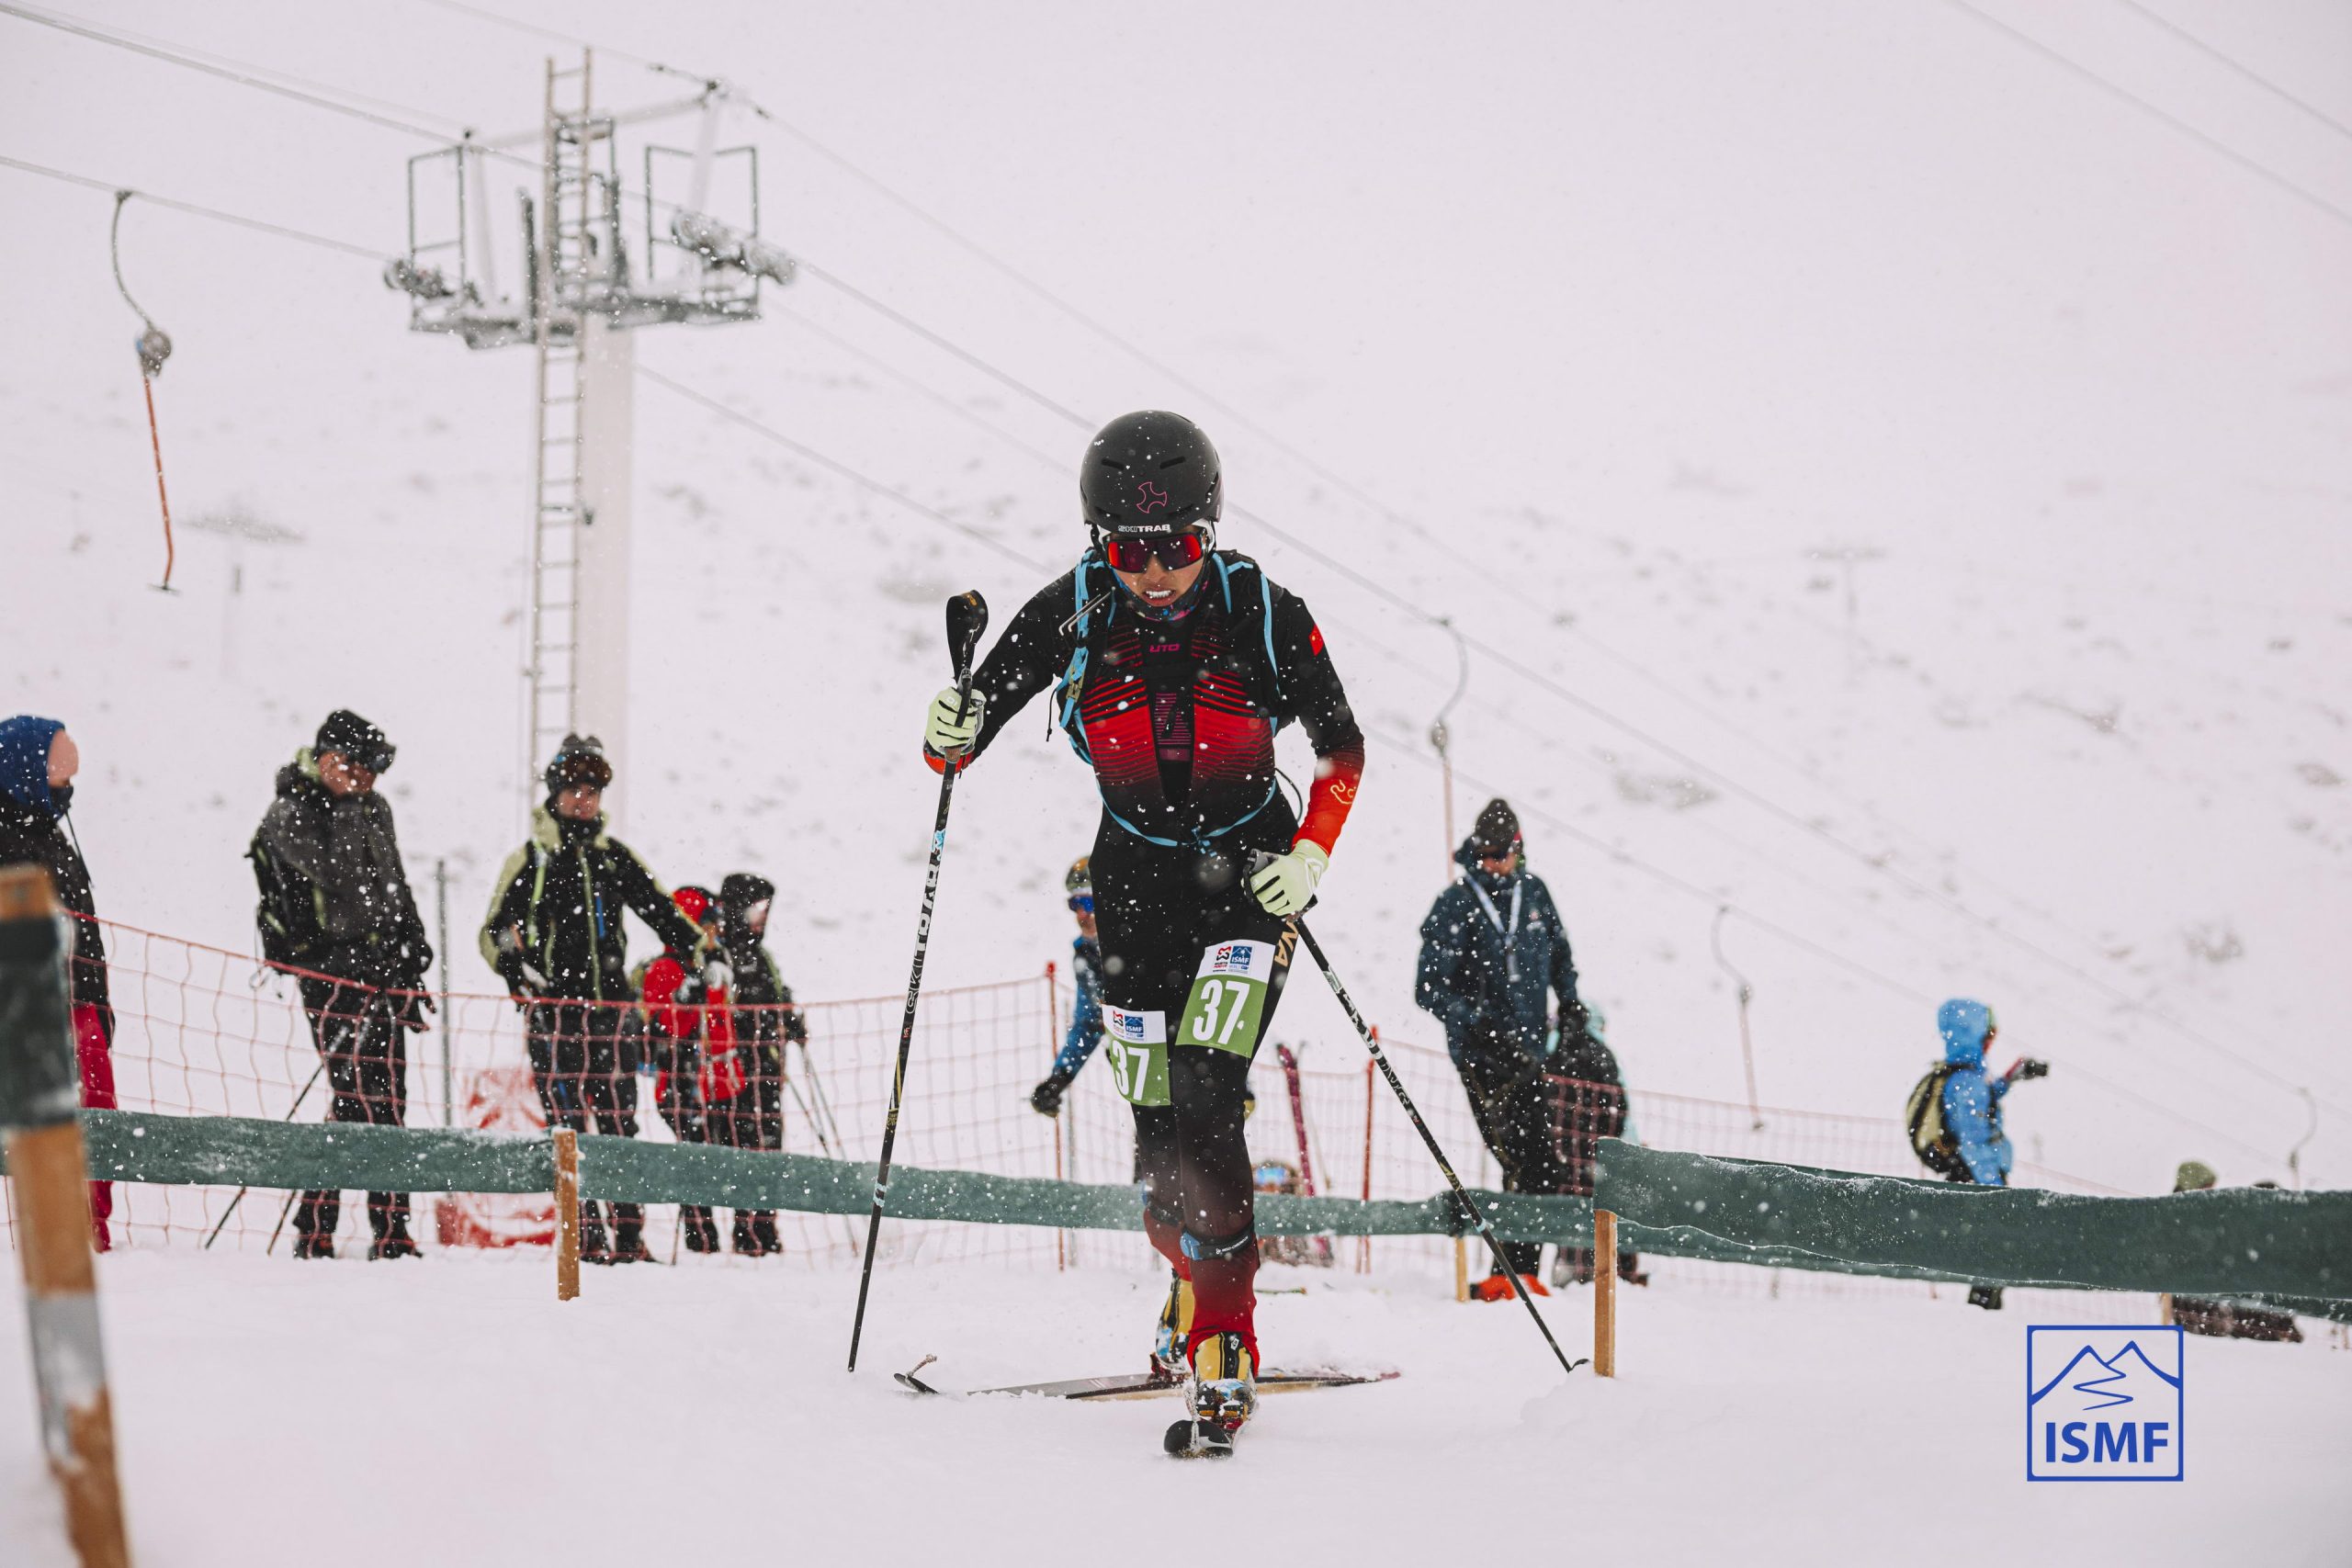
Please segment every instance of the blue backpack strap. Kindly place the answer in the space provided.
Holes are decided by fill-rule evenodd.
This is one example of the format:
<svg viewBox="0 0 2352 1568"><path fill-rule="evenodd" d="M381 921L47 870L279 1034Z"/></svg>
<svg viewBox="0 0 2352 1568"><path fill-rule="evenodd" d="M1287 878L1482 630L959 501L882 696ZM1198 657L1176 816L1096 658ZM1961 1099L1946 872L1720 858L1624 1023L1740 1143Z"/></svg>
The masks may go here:
<svg viewBox="0 0 2352 1568"><path fill-rule="evenodd" d="M1091 546L1081 555L1073 573L1075 632L1073 653L1060 682L1061 701L1052 721L1065 732L1075 753L1091 767L1093 761L1083 740L1083 727L1075 721L1090 658L1089 637L1092 615L1086 614L1088 603L1087 581L1089 567L1093 563L1094 550Z"/></svg>
<svg viewBox="0 0 2352 1568"><path fill-rule="evenodd" d="M1282 672L1274 647L1271 587L1262 570L1252 561L1238 560L1234 563L1235 570L1247 570L1254 575L1258 585L1257 613L1261 623L1261 635L1266 660L1266 667L1275 698L1279 700L1283 693ZM1217 558L1225 594L1225 605L1229 616L1233 609L1229 570L1221 554ZM1283 721L1277 716L1273 722L1278 729Z"/></svg>

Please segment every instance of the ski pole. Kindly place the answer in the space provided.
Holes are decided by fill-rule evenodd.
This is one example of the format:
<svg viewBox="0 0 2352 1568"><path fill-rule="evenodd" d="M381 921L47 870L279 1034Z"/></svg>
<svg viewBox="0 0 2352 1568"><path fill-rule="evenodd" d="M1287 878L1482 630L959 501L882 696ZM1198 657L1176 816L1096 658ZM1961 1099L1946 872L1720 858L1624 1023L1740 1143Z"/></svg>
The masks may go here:
<svg viewBox="0 0 2352 1568"><path fill-rule="evenodd" d="M1454 1198L1469 1216L1492 1252L1498 1271L1506 1279L1514 1296L1523 1303L1564 1371L1571 1373L1588 1359L1568 1359L1510 1262L1487 1217L1473 1201L1383 1051L1372 1029L1363 1017L1303 919L1295 916L1290 922L1323 973L1332 991L1358 1032L1413 1125L1450 1184Z"/></svg>
<svg viewBox="0 0 2352 1568"><path fill-rule="evenodd" d="M209 1250L225 1227L249 1189L242 1185L204 1244L202 1250ZM308 1094L324 1070L325 1063L322 1057L282 1121L290 1122L299 1111ZM282 1228L285 1217L282 1213L278 1225ZM277 1237L273 1232L272 1247Z"/></svg>
<svg viewBox="0 0 2352 1568"><path fill-rule="evenodd" d="M881 1145L848 1359L848 1371L855 1369L893 1154L947 828L954 784L961 764L960 758L944 759L925 883L887 1118ZM978 591L969 591L948 600L945 610L946 634L958 692L957 721L964 722L970 709L974 653L988 619L987 605Z"/></svg>

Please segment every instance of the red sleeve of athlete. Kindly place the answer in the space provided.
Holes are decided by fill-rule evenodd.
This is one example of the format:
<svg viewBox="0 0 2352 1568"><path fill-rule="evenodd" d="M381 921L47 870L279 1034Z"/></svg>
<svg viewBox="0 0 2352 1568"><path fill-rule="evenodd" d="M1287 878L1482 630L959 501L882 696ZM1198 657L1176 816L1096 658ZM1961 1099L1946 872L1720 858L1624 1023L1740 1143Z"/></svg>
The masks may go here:
<svg viewBox="0 0 2352 1568"><path fill-rule="evenodd" d="M1317 754L1315 776L1306 794L1302 823L1294 843L1311 840L1329 855L1356 798L1366 761L1365 739L1353 716L1325 638L1304 603L1285 590L1271 589L1273 641L1291 716L1298 720Z"/></svg>
<svg viewBox="0 0 2352 1568"><path fill-rule="evenodd" d="M1306 816L1294 842L1312 840L1329 856L1354 802L1365 762L1363 747L1361 740L1317 758L1317 777L1306 795Z"/></svg>

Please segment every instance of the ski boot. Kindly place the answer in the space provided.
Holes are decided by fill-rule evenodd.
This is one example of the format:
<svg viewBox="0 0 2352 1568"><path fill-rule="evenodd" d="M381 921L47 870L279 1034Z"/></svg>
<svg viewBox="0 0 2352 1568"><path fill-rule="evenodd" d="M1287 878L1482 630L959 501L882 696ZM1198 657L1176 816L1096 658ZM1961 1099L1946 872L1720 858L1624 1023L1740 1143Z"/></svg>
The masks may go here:
<svg viewBox="0 0 2352 1568"><path fill-rule="evenodd" d="M580 1224L579 1258L582 1262L598 1265L609 1265L612 1258L601 1206L595 1201L582 1200L579 1204Z"/></svg>
<svg viewBox="0 0 2352 1568"><path fill-rule="evenodd" d="M1174 1423L1164 1436L1164 1450L1172 1456L1221 1458L1232 1455L1234 1435L1251 1417L1255 1404L1255 1359L1239 1334L1221 1330L1203 1337L1191 1351L1192 1381L1186 1392L1191 1418Z"/></svg>
<svg viewBox="0 0 2352 1568"><path fill-rule="evenodd" d="M614 1221L613 1239L608 1260L616 1265L654 1261L643 1239L643 1214L641 1205L631 1203L615 1203L612 1207Z"/></svg>
<svg viewBox="0 0 2352 1568"><path fill-rule="evenodd" d="M1155 1382L1170 1385L1186 1378L1191 1371L1185 1350L1189 1339L1194 1307L1192 1283L1171 1269L1170 1290L1156 1324L1154 1348L1149 1371Z"/></svg>
<svg viewBox="0 0 2352 1568"><path fill-rule="evenodd" d="M1513 1292L1510 1277L1497 1271L1470 1286L1471 1299L1483 1302L1497 1302L1512 1300ZM1532 1297L1547 1297L1551 1292L1533 1273L1524 1273L1517 1276L1523 1292Z"/></svg>

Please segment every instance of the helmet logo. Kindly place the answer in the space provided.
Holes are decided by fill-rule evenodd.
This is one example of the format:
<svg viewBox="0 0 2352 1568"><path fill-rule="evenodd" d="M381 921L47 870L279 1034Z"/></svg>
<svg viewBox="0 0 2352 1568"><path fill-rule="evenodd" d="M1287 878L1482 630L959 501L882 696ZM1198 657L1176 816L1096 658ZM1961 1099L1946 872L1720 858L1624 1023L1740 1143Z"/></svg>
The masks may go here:
<svg viewBox="0 0 2352 1568"><path fill-rule="evenodd" d="M1138 512L1148 513L1156 507L1164 507L1169 504L1170 497L1168 491L1147 479L1139 485L1139 499L1136 508Z"/></svg>

